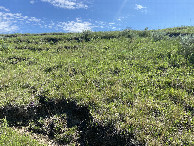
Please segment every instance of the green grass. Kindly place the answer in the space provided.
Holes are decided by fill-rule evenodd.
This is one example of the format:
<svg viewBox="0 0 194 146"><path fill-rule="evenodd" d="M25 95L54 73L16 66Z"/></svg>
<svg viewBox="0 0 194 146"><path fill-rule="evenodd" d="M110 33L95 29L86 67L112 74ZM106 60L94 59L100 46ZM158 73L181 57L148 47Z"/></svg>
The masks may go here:
<svg viewBox="0 0 194 146"><path fill-rule="evenodd" d="M3 146L7 145L8 146L25 146L29 145L36 146L34 145L43 146L43 144L39 144L36 140L34 140L27 135L22 135L17 132L11 128L9 127L8 127L6 119L4 119L1 121L0 130L0 145Z"/></svg>
<svg viewBox="0 0 194 146"><path fill-rule="evenodd" d="M4 35L0 41L0 107L6 107L7 105L22 106L26 106L30 103L39 104L40 96L44 96L48 99L64 99L76 102L77 106L85 106L89 109L94 121L102 125L114 125L118 132L123 133L131 133L135 135L135 139L141 143L151 145L190 145L194 144L194 120L193 116L194 98L194 68L193 27L182 27L185 29L180 29L176 28L156 31L139 31L129 30L110 32L91 32L60 34L43 34L36 35L30 34L24 35L20 34L10 35ZM190 33L186 36L170 37L167 34L172 32L185 33ZM65 138L56 135L54 139L62 139ZM67 128L67 132L72 130Z"/></svg>
<svg viewBox="0 0 194 146"><path fill-rule="evenodd" d="M182 26L181 27L177 27L165 29L161 30L163 31L170 32L173 33L171 32L178 33L186 34L184 33L193 34L194 30L194 28L191 26Z"/></svg>

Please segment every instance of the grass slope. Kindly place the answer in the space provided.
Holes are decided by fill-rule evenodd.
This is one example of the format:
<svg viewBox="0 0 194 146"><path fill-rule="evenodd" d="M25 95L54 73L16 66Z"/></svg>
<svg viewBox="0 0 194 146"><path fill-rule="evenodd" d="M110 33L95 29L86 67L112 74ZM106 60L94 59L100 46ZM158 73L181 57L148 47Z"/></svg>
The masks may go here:
<svg viewBox="0 0 194 146"><path fill-rule="evenodd" d="M141 31L129 30L110 32L91 32L60 34L23 34L1 35L0 46L0 118L6 118L9 126L25 126L31 131L37 133L41 133L61 144L100 145L127 145L131 144L136 145L140 144L157 145L190 145L194 144L194 121L193 117L194 113L194 27L181 27L163 30L153 31Z"/></svg>

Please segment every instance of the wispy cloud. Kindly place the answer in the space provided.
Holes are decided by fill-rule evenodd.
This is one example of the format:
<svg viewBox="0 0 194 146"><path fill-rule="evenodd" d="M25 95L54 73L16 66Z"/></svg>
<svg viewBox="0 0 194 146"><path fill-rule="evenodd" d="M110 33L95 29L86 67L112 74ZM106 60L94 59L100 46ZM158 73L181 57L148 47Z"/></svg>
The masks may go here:
<svg viewBox="0 0 194 146"><path fill-rule="evenodd" d="M1 10L9 12L11 10L4 8L6 7L0 6L0 10Z"/></svg>
<svg viewBox="0 0 194 146"><path fill-rule="evenodd" d="M54 29L60 29L66 32L82 32L86 30L91 30L91 31L107 29L110 30L117 30L115 29L119 26L118 25L116 22L112 22L96 21L84 21L79 18L75 18L77 19L74 21L62 22L58 22L56 26L58 27ZM53 28L54 26L54 24L51 25L47 27L49 27Z"/></svg>
<svg viewBox="0 0 194 146"><path fill-rule="evenodd" d="M135 9L138 10L146 9L147 8L141 5L137 4L136 5Z"/></svg>
<svg viewBox="0 0 194 146"><path fill-rule="evenodd" d="M94 21L93 26L92 24L93 27L91 28L96 29L99 31L108 30L110 31L115 30L117 29L118 31L120 28L119 29L120 25L120 21L122 20L118 19L120 20L117 19L110 22L100 21Z"/></svg>
<svg viewBox="0 0 194 146"><path fill-rule="evenodd" d="M16 32L14 31L18 30L18 26L15 24L14 23L15 19L14 21L14 17L17 15L12 16L14 15L10 13L0 12L0 32L3 33L7 33Z"/></svg>
<svg viewBox="0 0 194 146"><path fill-rule="evenodd" d="M77 18L76 17L76 21L62 22L61 22L56 26L59 28L63 30L63 31L70 32L81 32L87 30L93 30L91 29L95 26L92 25L92 23L85 21L83 22L81 19Z"/></svg>
<svg viewBox="0 0 194 146"><path fill-rule="evenodd" d="M47 20L43 21L42 19L37 19L39 18L33 17L25 16L20 13L16 13L6 12L0 10L0 33L8 33L23 32L24 27L28 27L29 29L34 26L38 26L40 29L43 28L43 30L50 30L54 31L61 30L65 32L81 32L85 30L92 30L92 28L97 27L99 26L95 26L89 21L84 21L80 19L82 18L77 18L73 21L69 21L57 22Z"/></svg>
<svg viewBox="0 0 194 146"><path fill-rule="evenodd" d="M55 21L44 19L39 19L35 17L32 17L26 16L20 13L14 13L3 10L0 9L0 33L16 33L20 32L24 33L31 32L31 31L34 27L35 26L39 33L40 32L49 32L53 31L53 32L57 31L68 32L82 32L86 30L92 30L90 31L100 30L104 30L106 29L111 30L115 30L118 26L117 21L109 22L100 21L84 20L80 19L82 18L77 18L73 20L67 21ZM2 8L6 9L5 7ZM27 28L27 32L26 30Z"/></svg>
<svg viewBox="0 0 194 146"><path fill-rule="evenodd" d="M43 2L47 2L51 4L56 7L67 9L87 9L88 7L88 5L81 1L81 2L77 0L40 0Z"/></svg>
<svg viewBox="0 0 194 146"><path fill-rule="evenodd" d="M148 10L146 9L148 8L139 4L136 4L135 9L145 14L147 14Z"/></svg>
<svg viewBox="0 0 194 146"><path fill-rule="evenodd" d="M23 22L21 23L29 22L40 23L41 21L42 20L34 17L23 16L21 13L9 13L11 12L8 13L4 12L0 12L0 20L16 22Z"/></svg>
<svg viewBox="0 0 194 146"><path fill-rule="evenodd" d="M1 18L0 21L0 32L3 33L7 33L16 32L14 31L18 30L18 26L17 26L13 24L11 23L13 22L7 21L1 21Z"/></svg>
<svg viewBox="0 0 194 146"><path fill-rule="evenodd" d="M31 0L30 3L33 4L36 2L33 0Z"/></svg>
<svg viewBox="0 0 194 146"><path fill-rule="evenodd" d="M34 17L24 16L20 13L12 13L7 11L5 12L6 11L1 11L1 8L0 10L0 33L13 33L20 30L23 27L29 24L30 26L35 25L43 25L43 22L39 19ZM3 7L4 9L9 10L7 9Z"/></svg>

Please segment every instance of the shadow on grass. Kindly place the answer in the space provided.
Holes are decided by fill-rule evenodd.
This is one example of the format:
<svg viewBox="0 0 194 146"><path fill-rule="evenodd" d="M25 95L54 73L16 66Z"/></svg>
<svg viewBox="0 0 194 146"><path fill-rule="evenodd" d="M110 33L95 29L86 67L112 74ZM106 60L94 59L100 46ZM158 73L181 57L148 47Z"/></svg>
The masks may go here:
<svg viewBox="0 0 194 146"><path fill-rule="evenodd" d="M141 145L136 141L135 143L134 136L132 133L128 133L122 134L117 130L115 129L114 125L110 124L108 126L104 126L98 123L94 122L93 123L93 118L90 113L87 107L82 106L78 106L75 102L66 100L64 99L56 99L54 100L48 99L44 96L39 96L39 104L35 106L32 102L27 106L18 106L8 105L2 108L0 108L0 117L1 119L6 117L6 118L8 122L9 126L13 126L17 127L22 126L27 127L31 121L38 122L39 118L45 119L51 117L55 115L59 115L66 114L67 116L67 127L70 128L77 125L80 136L76 141L80 145L92 145L96 146L101 145ZM50 130L50 134L48 134L49 139L54 139L54 135L52 133L52 127ZM72 122L72 118L77 120L79 122ZM58 141L58 144L66 144L61 141Z"/></svg>

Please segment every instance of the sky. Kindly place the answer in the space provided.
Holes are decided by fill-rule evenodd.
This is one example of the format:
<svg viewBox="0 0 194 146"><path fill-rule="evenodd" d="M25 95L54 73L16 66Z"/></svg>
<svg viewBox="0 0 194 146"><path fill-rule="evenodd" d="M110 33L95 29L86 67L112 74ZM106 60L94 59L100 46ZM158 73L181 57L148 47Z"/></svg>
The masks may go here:
<svg viewBox="0 0 194 146"><path fill-rule="evenodd" d="M0 34L19 33L40 33L63 32L81 32L86 30L95 31L111 31L129 29L133 29L142 30L148 27L148 29L160 29L172 27L183 26L194 26L194 0L0 0Z"/></svg>

